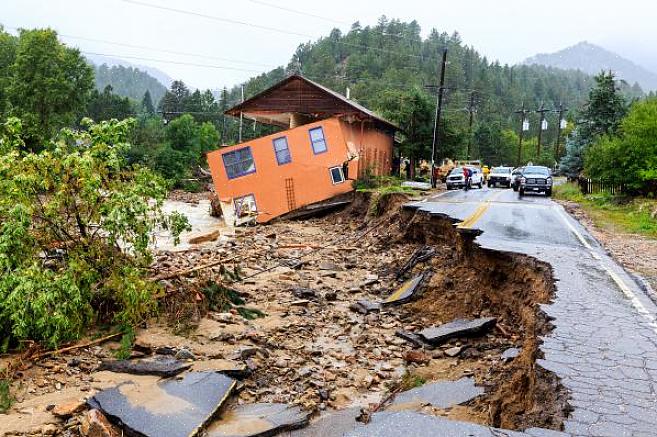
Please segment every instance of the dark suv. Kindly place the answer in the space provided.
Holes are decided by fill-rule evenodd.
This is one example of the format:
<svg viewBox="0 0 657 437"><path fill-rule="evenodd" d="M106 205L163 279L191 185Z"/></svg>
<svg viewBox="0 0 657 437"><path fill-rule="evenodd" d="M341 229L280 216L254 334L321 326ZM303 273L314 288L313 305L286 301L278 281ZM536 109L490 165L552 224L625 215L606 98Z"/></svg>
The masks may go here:
<svg viewBox="0 0 657 437"><path fill-rule="evenodd" d="M548 167L540 166L527 166L523 169L520 181L519 193L522 197L526 192L542 192L551 197L553 183L550 170Z"/></svg>

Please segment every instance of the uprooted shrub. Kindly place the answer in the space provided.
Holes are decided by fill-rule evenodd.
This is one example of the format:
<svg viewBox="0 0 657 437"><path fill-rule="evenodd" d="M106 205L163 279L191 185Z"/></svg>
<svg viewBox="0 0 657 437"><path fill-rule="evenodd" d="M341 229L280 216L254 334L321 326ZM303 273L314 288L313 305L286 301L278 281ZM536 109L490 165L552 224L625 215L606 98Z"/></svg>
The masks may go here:
<svg viewBox="0 0 657 437"><path fill-rule="evenodd" d="M26 340L34 340L48 347L79 338L91 323L100 321L133 327L154 311L158 286L147 279L147 268L152 259L148 243L156 227L169 228L176 239L188 225L185 217L178 214L165 215L161 208L166 192L166 182L148 169L128 166L123 156L131 146L125 142L133 120L103 122L98 124L84 120L85 131L64 130L39 153L26 152L20 138L21 125L18 119L9 119L0 129L0 349L6 349Z"/></svg>

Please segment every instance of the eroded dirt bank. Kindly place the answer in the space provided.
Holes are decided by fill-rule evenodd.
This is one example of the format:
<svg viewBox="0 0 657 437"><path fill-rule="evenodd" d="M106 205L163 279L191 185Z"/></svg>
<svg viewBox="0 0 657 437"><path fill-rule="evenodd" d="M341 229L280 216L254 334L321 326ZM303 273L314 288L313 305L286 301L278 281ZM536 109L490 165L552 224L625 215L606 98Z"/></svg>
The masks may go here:
<svg viewBox="0 0 657 437"><path fill-rule="evenodd" d="M539 354L537 336L547 333L551 327L537 305L549 302L554 287L549 267L528 257L483 250L472 243L473 236L457 233L448 217L433 217L399 209L409 199L397 194L372 201L367 195L359 195L353 204L341 212L325 218L235 230L216 240L183 252L164 252L159 255L153 269L164 278L174 272L231 258L223 267L218 264L181 277L162 279L167 291L162 314L137 333L133 358L165 351L179 352L193 364L192 370L238 370L243 377L239 390L228 403L276 402L295 403L322 416L353 406L368 411L387 406L380 404L390 393L431 382L473 377L486 393L464 404L443 408L427 405L411 406L426 413L512 429L535 427L560 429L567 410L567 394L554 375L535 366ZM43 435L44 428L51 434L79 435L80 411L62 420L49 413L52 405L90 396L94 391L134 376L98 371L102 361L113 357L118 343L107 343L26 365L15 388L19 400L4 423L12 423L25 434ZM457 318L497 317L496 328L476 338L456 338L434 348L419 347L395 335L401 330L413 333ZM429 278L415 301L362 315L349 307L358 300L381 301L397 289L403 280L426 270ZM247 320L234 310L208 305L207 283L225 283L238 292L246 307L263 312L264 317ZM399 270L417 250L426 246L435 249L435 255L399 277ZM241 269L241 281L227 284L225 270ZM514 359L506 355L515 348L519 352Z"/></svg>

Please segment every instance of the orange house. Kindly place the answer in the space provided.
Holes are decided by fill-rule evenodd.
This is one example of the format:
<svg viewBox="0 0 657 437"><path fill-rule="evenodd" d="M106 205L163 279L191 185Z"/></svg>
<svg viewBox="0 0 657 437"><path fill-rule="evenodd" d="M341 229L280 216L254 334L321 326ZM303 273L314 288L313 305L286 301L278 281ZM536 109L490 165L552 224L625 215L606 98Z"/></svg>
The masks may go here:
<svg viewBox="0 0 657 437"><path fill-rule="evenodd" d="M392 167L395 126L363 107L341 95L301 76L293 75L226 112L230 115L241 116L287 129L276 133L217 150L208 154L207 158L226 223L237 224L254 219L263 223L292 211L353 190L352 181L368 172L377 175L389 175Z"/></svg>

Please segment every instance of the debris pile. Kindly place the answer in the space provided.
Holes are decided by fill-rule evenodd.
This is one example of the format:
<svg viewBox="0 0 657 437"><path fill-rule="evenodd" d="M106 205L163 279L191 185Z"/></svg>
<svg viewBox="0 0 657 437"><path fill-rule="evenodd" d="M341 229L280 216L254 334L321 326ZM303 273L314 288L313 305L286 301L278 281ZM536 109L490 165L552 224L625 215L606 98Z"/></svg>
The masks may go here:
<svg viewBox="0 0 657 437"><path fill-rule="evenodd" d="M402 221L398 201L381 201L378 218L366 217L352 206L335 215L303 222L280 222L265 226L221 231L217 239L177 252L160 252L153 265L153 275L165 285L164 314L137 333L130 361L118 361L113 358L119 343L110 342L45 359L23 370L23 388L7 422L0 421L0 432L44 435L43 425L71 435L110 435L121 430L154 436L165 423L160 417L170 415L176 423L166 435L188 435L200 427L207 428L210 435L270 435L310 424L304 431L313 429L348 430L359 425L353 419L405 409L497 426L546 426L558 429L562 398L552 379L545 382L533 370L538 335L549 327L541 324L537 304L549 300L550 287L541 269L506 257L481 256L465 260L450 227ZM73 399L69 416L55 415L47 405L63 406ZM520 423L505 418L536 410L540 402L545 415L527 415ZM541 384L557 393L546 402L538 400ZM218 292L231 291L229 305L216 300ZM526 395L509 396L510 403L499 402L512 388ZM332 427L331 417L340 417L349 423ZM519 387L523 375L534 385ZM450 398L440 402L437 393ZM91 408L77 406L85 400ZM209 292L208 284L219 284ZM37 424L27 430L25 423Z"/></svg>

